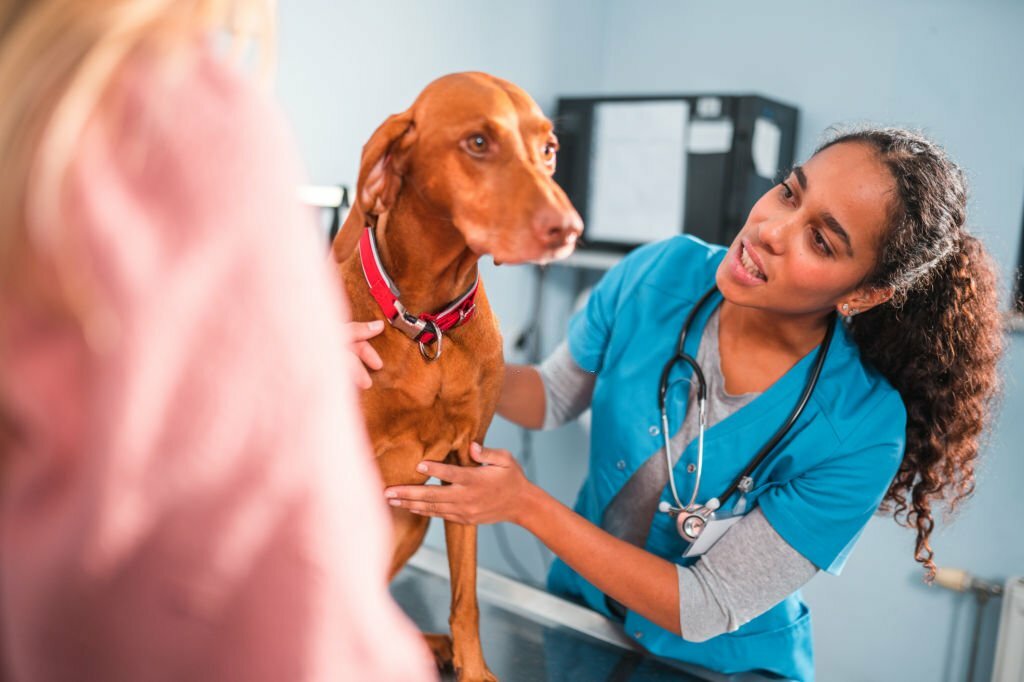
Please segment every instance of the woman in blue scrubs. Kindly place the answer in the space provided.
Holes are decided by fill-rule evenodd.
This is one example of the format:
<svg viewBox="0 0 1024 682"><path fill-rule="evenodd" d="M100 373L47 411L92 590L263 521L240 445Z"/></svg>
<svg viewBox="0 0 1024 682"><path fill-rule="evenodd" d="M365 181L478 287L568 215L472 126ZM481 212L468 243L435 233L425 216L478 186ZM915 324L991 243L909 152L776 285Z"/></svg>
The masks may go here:
<svg viewBox="0 0 1024 682"><path fill-rule="evenodd" d="M540 367L509 367L498 413L530 429L559 424L589 405L593 409L590 468L573 511L530 482L509 452L475 447L476 470L423 462L421 470L452 485L394 487L385 492L393 506L464 523L515 522L533 533L556 554L548 587L623 622L627 632L653 653L728 673L756 671L787 679L813 680L810 616L798 589L818 571L838 574L867 521L880 507L917 532L915 557L932 576L932 502L956 502L971 492L979 436L987 420L1002 343L994 273L980 242L965 231L966 189L962 172L937 145L909 131L873 128L835 137L758 201L730 248L716 247L684 235L640 248L607 273L570 325L567 343ZM685 345L708 377L709 425L699 463L694 391L683 366L673 373L666 408L678 458L671 466L680 497L688 501L700 466L697 504L721 494L794 409L832 319L839 317L811 398L792 428L753 473L750 491L730 499L719 515L744 514L703 556L682 558L687 547L670 515L656 511L660 503L677 504L669 484L657 398L661 369L674 352L682 322L713 284L719 289L694 317Z"/></svg>

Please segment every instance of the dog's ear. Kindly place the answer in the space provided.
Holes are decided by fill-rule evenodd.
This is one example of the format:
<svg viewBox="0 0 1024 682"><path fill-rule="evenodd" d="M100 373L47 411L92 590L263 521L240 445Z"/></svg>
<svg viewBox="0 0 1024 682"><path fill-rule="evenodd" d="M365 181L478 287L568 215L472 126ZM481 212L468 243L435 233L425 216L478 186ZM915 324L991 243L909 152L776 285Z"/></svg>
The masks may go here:
<svg viewBox="0 0 1024 682"><path fill-rule="evenodd" d="M376 130L363 148L358 181L354 200L350 211L332 246L334 257L339 262L344 261L354 250L363 229L371 219L386 212L392 207L400 189L409 151L415 142L416 134L412 108L402 113L390 116Z"/></svg>
<svg viewBox="0 0 1024 682"><path fill-rule="evenodd" d="M357 191L356 202L367 215L380 215L391 208L400 188L408 154L417 137L411 109L399 114L392 115L380 125L363 148Z"/></svg>

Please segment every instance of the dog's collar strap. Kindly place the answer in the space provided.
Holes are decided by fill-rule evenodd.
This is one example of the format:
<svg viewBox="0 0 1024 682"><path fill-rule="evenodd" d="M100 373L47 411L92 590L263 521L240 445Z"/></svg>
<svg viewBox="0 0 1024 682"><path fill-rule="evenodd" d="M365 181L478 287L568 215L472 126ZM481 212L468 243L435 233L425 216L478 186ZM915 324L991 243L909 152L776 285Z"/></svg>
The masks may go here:
<svg viewBox="0 0 1024 682"><path fill-rule="evenodd" d="M442 333L451 330L470 318L475 310L475 298L479 284L479 276L466 292L437 313L426 313L415 316L407 311L399 300L400 290L388 276L381 262L373 229L368 225L362 234L359 244L359 252L362 269L372 295L392 326L396 327L411 339L423 345L432 343L440 337Z"/></svg>

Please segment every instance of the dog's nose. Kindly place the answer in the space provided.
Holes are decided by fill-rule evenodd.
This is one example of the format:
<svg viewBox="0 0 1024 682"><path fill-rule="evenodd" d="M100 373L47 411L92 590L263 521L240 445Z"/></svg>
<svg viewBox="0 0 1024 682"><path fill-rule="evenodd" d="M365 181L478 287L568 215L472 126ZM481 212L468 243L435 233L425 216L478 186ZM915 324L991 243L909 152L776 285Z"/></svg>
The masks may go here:
<svg viewBox="0 0 1024 682"><path fill-rule="evenodd" d="M534 217L534 233L545 243L553 246L564 244L572 237L579 237L582 232L583 225L581 217L573 207L561 208L549 205L537 212Z"/></svg>

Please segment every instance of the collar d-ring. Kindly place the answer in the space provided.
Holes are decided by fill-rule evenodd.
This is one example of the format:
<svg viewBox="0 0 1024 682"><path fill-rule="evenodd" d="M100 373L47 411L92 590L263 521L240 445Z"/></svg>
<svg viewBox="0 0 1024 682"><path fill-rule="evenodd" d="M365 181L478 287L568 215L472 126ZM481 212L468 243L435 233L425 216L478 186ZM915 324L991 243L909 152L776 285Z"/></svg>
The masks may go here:
<svg viewBox="0 0 1024 682"><path fill-rule="evenodd" d="M433 333L435 337L436 345L436 350L432 355L428 352L426 344L422 342L418 342L420 351L424 358L429 361L435 361L441 356L442 350L442 341L443 337L442 332L438 325L433 320L424 320L426 324L433 328Z"/></svg>

